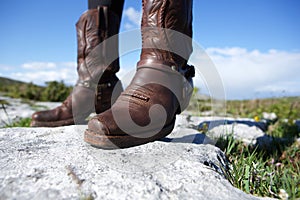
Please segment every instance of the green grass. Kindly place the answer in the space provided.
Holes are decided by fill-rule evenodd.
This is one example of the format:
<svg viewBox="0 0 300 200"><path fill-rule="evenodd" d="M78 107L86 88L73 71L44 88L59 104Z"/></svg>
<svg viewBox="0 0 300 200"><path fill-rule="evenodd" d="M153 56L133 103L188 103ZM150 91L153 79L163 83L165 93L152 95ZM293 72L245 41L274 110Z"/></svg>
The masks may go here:
<svg viewBox="0 0 300 200"><path fill-rule="evenodd" d="M251 100L245 100L227 101L227 114L234 116L241 117L247 117L252 118L257 117L262 118L262 113L265 112L271 113L273 112L277 115L279 119L286 119L291 120L296 119L300 119L300 97L284 97L282 98L257 99Z"/></svg>
<svg viewBox="0 0 300 200"><path fill-rule="evenodd" d="M32 118L22 118L18 121L14 122L10 124L8 124L4 127L6 128L19 127L30 127L31 119Z"/></svg>
<svg viewBox="0 0 300 200"><path fill-rule="evenodd" d="M232 117L243 117L255 119L257 121L261 120L264 112L269 113L275 113L278 118L272 121L267 121L268 130L265 132L274 140L269 146L247 146L243 142L235 140L231 134L225 138L219 138L216 146L223 150L231 163L232 166L230 171L225 173L228 180L236 187L247 193L263 197L270 197L282 199L300 199L300 144L295 143L295 139L300 138L300 131L294 122L300 119L300 97L285 97L281 98L276 98L226 101L226 115ZM210 99L202 100L197 99L195 94L199 91L196 89L189 105L188 110L195 115L201 115L201 112L209 111L211 109L209 105L211 101Z"/></svg>
<svg viewBox="0 0 300 200"><path fill-rule="evenodd" d="M219 139L216 145L222 149L225 153L232 165L228 179L233 185L247 193L264 197L270 197L282 199L300 199L300 144L294 141L300 137L300 132L298 128L294 123L296 119L300 119L300 97L290 97L286 98L266 99L237 101L227 101L227 114L231 116L240 117L245 117L261 119L263 112L274 112L278 117L276 120L268 122L268 129L266 132L273 140L272 144L266 147L248 146L239 141L237 141L231 136Z"/></svg>
<svg viewBox="0 0 300 200"><path fill-rule="evenodd" d="M1 107L6 106L4 105L9 105L9 102L5 100L1 99L0 98L0 103Z"/></svg>
<svg viewBox="0 0 300 200"><path fill-rule="evenodd" d="M20 118L19 120L12 122L11 118L10 120L8 114L6 110L6 105L10 105L8 101L4 100L1 100L0 98L0 112L4 112L9 120L10 121L6 124L5 124L4 128L19 127L30 127L31 119L32 118ZM27 100L23 100L25 101L21 103L27 103L32 101Z"/></svg>
<svg viewBox="0 0 300 200"><path fill-rule="evenodd" d="M236 141L231 135L225 138L220 138L216 145L220 147L225 153L232 165L230 172L231 176L227 176L230 182L236 187L252 195L267 197L282 198L283 195L288 194L290 199L295 199L300 198L300 161L299 144L294 143L287 148L283 146L281 147L286 149L279 155L280 150L275 151L271 154L260 149L253 147L246 146L241 142Z"/></svg>

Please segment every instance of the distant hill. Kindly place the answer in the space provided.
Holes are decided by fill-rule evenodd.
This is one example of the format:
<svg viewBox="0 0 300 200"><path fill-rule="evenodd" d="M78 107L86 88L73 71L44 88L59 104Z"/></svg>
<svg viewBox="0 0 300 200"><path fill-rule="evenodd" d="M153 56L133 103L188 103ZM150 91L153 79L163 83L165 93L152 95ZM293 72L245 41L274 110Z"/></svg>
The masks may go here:
<svg viewBox="0 0 300 200"><path fill-rule="evenodd" d="M32 83L28 83L17 80L15 80L8 78L4 77L0 77L0 91L1 95L8 96L14 98L18 98L33 99L35 100L40 98L40 93L46 88L44 87L38 86Z"/></svg>
<svg viewBox="0 0 300 200"><path fill-rule="evenodd" d="M28 84L26 83L21 81L10 79L11 78L0 77L0 87L2 86L15 85L19 85Z"/></svg>
<svg viewBox="0 0 300 200"><path fill-rule="evenodd" d="M1 95L8 96L14 98L19 98L40 101L52 101L59 102L65 100L72 90L72 87L68 86L67 86L62 82L64 81L57 82L59 81L55 81L45 82L46 86L39 86L32 83L32 82L28 83L8 78L0 77L0 91Z"/></svg>

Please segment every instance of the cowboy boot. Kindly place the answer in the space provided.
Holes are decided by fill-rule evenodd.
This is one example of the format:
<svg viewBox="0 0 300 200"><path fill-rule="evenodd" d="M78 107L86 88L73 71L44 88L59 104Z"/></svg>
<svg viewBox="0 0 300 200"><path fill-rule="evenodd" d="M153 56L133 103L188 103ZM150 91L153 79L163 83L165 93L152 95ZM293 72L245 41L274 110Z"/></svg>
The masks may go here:
<svg viewBox="0 0 300 200"><path fill-rule="evenodd" d="M106 149L125 148L147 143L165 137L173 130L175 122L176 115L186 108L192 93L192 78L195 72L193 66L186 65L192 50L192 0L143 0L142 35L143 47L135 76L130 84L126 89L119 97L114 105L108 110L92 118L88 124L88 128L85 132L84 136L84 140L93 146Z"/></svg>
<svg viewBox="0 0 300 200"><path fill-rule="evenodd" d="M100 113L110 108L111 106L123 90L116 73L119 69L118 50L118 37L113 35L118 34L120 25L120 17L107 7L105 6L100 6L96 9L90 9L82 15L76 25L77 33L78 52L77 59L77 66L78 80L72 92L61 105L51 110L37 112L32 115L32 119L31 126L36 127L53 127L87 123L86 118L93 112ZM111 38L107 40L110 36ZM113 95L113 90L115 90Z"/></svg>

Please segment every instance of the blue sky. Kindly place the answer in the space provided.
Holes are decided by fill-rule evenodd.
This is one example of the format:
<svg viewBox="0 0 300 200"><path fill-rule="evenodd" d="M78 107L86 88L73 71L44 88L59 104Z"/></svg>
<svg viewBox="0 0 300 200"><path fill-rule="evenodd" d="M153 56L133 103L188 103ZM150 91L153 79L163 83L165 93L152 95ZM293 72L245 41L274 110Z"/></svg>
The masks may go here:
<svg viewBox="0 0 300 200"><path fill-rule="evenodd" d="M228 99L237 99L263 97L270 97L286 95L300 95L300 52L300 1L295 0L194 0L194 41L202 46L213 62L223 81L226 95ZM76 38L75 25L79 17L87 9L87 1L57 0L46 1L42 0L1 0L0 7L0 23L1 29L0 36L0 76L41 84L50 80L63 80L70 85L76 81ZM125 3L121 29L121 32L133 30L139 27L141 11L141 1L126 0ZM122 59L122 69L119 74L121 78L127 71L134 69L139 53L138 51ZM196 76L195 83L205 93L209 92L200 76Z"/></svg>

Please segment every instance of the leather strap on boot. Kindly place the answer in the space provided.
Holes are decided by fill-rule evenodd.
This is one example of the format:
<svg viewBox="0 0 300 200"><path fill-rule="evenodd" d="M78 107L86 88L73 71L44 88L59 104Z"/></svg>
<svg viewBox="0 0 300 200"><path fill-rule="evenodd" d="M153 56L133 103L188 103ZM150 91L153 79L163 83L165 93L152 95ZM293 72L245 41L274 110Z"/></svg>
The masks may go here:
<svg viewBox="0 0 300 200"><path fill-rule="evenodd" d="M181 113L182 111L186 109L189 103L193 90L193 83L192 79L195 75L195 71L194 66L190 65L187 65L178 69L174 66L169 67L169 66L157 63L156 64L152 63L150 64L152 65L143 65L138 66L138 70L145 69L150 69L150 73L149 71L146 78L146 75L143 80L146 83L154 83L162 85L162 86L167 88L173 92L180 105L176 113L177 114ZM155 74L151 75L151 71L159 71L166 74L165 78L161 77L157 74Z"/></svg>

